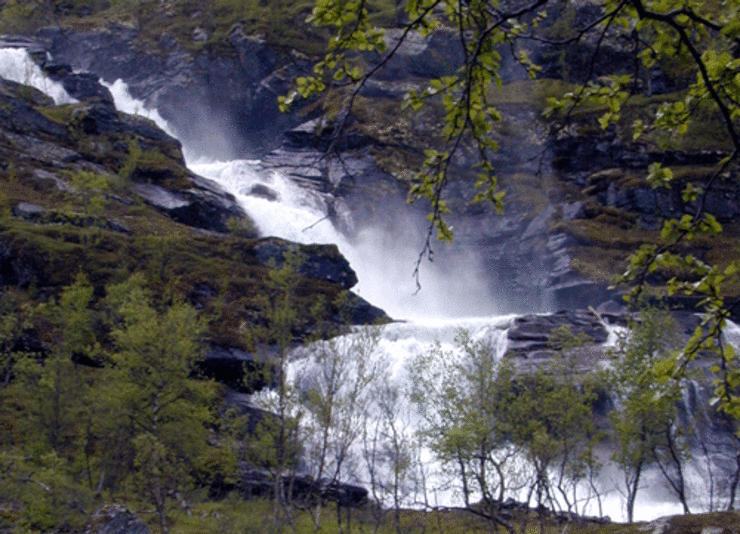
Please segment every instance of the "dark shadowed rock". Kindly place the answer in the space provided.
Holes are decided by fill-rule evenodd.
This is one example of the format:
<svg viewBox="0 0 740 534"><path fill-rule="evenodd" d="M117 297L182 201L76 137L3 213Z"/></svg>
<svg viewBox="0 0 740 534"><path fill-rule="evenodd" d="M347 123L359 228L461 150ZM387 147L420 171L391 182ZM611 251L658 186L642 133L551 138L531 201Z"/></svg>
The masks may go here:
<svg viewBox="0 0 740 534"><path fill-rule="evenodd" d="M254 184L246 193L246 195L262 198L266 200L274 202L279 200L279 194L275 191L267 186L263 184Z"/></svg>
<svg viewBox="0 0 740 534"><path fill-rule="evenodd" d="M0 243L0 286L8 286L27 287L33 283L37 278L37 274L33 267L22 258L16 255L6 243Z"/></svg>
<svg viewBox="0 0 740 534"><path fill-rule="evenodd" d="M19 202L13 210L14 216L24 219L32 221L41 219L46 212L46 209L37 205L25 202Z"/></svg>
<svg viewBox="0 0 740 534"><path fill-rule="evenodd" d="M560 328L569 326L573 335L586 334L596 343L604 343L608 337L608 332L597 316L586 310L575 310L573 311L563 311L548 315L529 315L516 318L513 325L508 332L509 348L508 355L525 356L536 351L553 349L554 332Z"/></svg>
<svg viewBox="0 0 740 534"><path fill-rule="evenodd" d="M211 188L203 179L195 183L204 186L181 191L173 191L151 184L133 184L133 189L149 204L166 213L174 220L192 227L224 233L229 231L229 219L233 217L238 218L244 217L243 211L230 196L219 192L214 183Z"/></svg>
<svg viewBox="0 0 740 534"><path fill-rule="evenodd" d="M97 510L90 519L84 531L84 534L150 534L150 530L146 524L138 517L124 506L116 504L106 504Z"/></svg>
<svg viewBox="0 0 740 534"><path fill-rule="evenodd" d="M32 132L61 137L67 134L67 128L47 117L36 108L54 106L53 100L38 90L7 80L0 78L0 125L5 125L14 132Z"/></svg>
<svg viewBox="0 0 740 534"><path fill-rule="evenodd" d="M80 107L74 110L72 114L72 121L79 125L85 134L95 135L120 131L122 126L118 113L113 106L106 104L95 103L88 106Z"/></svg>
<svg viewBox="0 0 740 534"><path fill-rule="evenodd" d="M285 476L284 487L292 488L292 499L308 505L315 504L317 493L326 501L334 502L346 507L357 507L366 503L368 498L368 491L363 487L331 480L327 478L316 480L308 474L301 474L290 480ZM270 474L263 470L253 468L245 464L240 464L241 476L238 484L240 492L246 497L263 497L271 495L274 487L274 483Z"/></svg>
<svg viewBox="0 0 740 534"><path fill-rule="evenodd" d="M302 247L301 252L305 254L305 258L298 271L301 275L311 278L341 284L346 290L352 287L358 282L357 277L347 261L339 252L336 245L316 245L308 247ZM275 238L267 238L253 248L258 260L265 265L271 265L278 269L283 266L285 253L294 245L286 241Z"/></svg>
<svg viewBox="0 0 740 534"><path fill-rule="evenodd" d="M361 325L383 323L388 322L388 317L383 310L371 304L360 296L350 293L344 312L332 319L339 324L348 323L354 325Z"/></svg>
<svg viewBox="0 0 740 534"><path fill-rule="evenodd" d="M198 362L197 367L199 374L223 384L235 391L241 393L252 393L259 390L268 385L263 378L258 376L257 372L263 370L265 364L256 360L254 355L233 347L222 347L213 345L202 360ZM245 376L249 373L254 373L255 377L245 383Z"/></svg>
<svg viewBox="0 0 740 534"><path fill-rule="evenodd" d="M99 78L95 73L83 72L75 73L70 65L62 64L45 64L41 67L48 74L50 78L61 83L64 88L70 96L80 101L98 102L113 107L114 101L110 90L99 82Z"/></svg>

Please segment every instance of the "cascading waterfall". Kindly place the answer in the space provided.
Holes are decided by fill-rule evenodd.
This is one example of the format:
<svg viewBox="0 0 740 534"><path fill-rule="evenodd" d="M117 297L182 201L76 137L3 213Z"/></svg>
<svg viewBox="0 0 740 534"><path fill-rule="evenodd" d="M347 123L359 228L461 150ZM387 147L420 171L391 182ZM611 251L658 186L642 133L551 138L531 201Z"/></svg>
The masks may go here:
<svg viewBox="0 0 740 534"><path fill-rule="evenodd" d="M19 83L37 88L52 98L57 105L73 103L78 102L70 96L60 83L54 81L48 78L42 70L24 49L10 48L0 49L1 59L0 64L0 77Z"/></svg>
<svg viewBox="0 0 740 534"><path fill-rule="evenodd" d="M461 263L455 277L443 271L432 271L419 295L411 275L419 247L404 246L396 236L383 235L370 229L360 230L354 239L350 239L335 229L325 217L328 199L320 194L303 189L290 179L274 172L265 174L258 161L241 160L224 162L206 161L190 147L184 147L186 158L195 172L213 180L234 195L257 224L261 233L300 242L336 243L358 273L359 282L358 293L396 318L410 318L414 320L385 326L378 344L377 357L386 363L387 381L405 391L409 378L407 365L416 355L428 352L435 345L449 351L454 350L454 338L459 329L466 329L474 339L486 342L493 349L495 358L501 358L506 349L506 332L512 321L513 316L495 316L495 299L479 281L475 264ZM60 85L47 79L24 50L2 49L0 53L0 76L34 86L52 96L57 104L74 102ZM636 519L649 519L682 511L657 480L647 480L641 490L635 512ZM124 83L120 79L109 86L119 110L147 116L173 136L173 131L158 113L130 96ZM618 476L607 465L602 480L604 487L603 511L614 519L623 519L623 497L616 489ZM309 377L319 369L309 356L297 354L290 372L295 376ZM414 429L416 414L405 404L398 424L407 429ZM735 346L740 345L740 328L731 324L726 337ZM258 184L275 193L271 198L250 194ZM449 489L437 491L437 504L450 501L453 497ZM433 465L430 451L420 450L422 463L428 467ZM357 470L358 482L365 483L361 470ZM599 513L595 506L584 511L593 514Z"/></svg>

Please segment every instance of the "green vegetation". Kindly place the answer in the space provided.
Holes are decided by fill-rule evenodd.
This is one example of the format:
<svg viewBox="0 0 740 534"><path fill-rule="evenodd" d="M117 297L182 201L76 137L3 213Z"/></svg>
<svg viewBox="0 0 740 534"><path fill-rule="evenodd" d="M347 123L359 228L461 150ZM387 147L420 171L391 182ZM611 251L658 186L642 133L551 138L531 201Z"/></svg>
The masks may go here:
<svg viewBox="0 0 740 534"><path fill-rule="evenodd" d="M78 530L91 509L105 500L123 500L144 513L158 531L283 532L502 532L636 532L638 527L559 525L543 510L508 514L501 505L508 490L523 490L532 503L578 513L580 482L589 481L600 469L592 448L601 437L591 420L598 385L594 376L575 376L571 350L579 341L562 332L551 364L529 374L519 373L510 361L496 362L488 348L461 332L455 354L438 348L415 362L415 402L425 416L421 437L461 487L466 509L417 512L400 509L420 458L415 437L397 422L402 392L391 386L385 362L372 360L377 339L372 332L347 347L330 341L311 356L321 372L311 384L292 383L287 376L288 351L296 341L340 309L338 287L296 275L301 253L292 251L280 269L262 265L256 258L247 220L231 219L228 235L214 236L177 223L131 194L131 183L150 183L177 191L190 185L176 146L128 136L83 134L84 105L57 107L41 105L33 91L17 89L42 117L61 128L62 145L110 171L107 175L80 170L39 179L36 170L56 173L58 168L12 160L0 167L0 250L20 267L16 283L27 291L5 290L0 305L0 525L22 533ZM375 156L382 167L412 185L412 194L432 201L432 220L441 238L453 237L443 217L450 207L441 196L449 180L463 174L452 158L458 148L479 144L481 159L478 198L500 208L507 179L512 198L536 189L532 204L541 208L552 196L538 176L523 173L494 177L490 153L518 128L498 111L531 103L572 119L579 134L587 137L614 123L621 142L640 141L650 148L739 148L735 129L738 62L727 51L739 33L734 3L603 2L610 23L624 23L642 36L644 66L673 59L706 69L687 90L664 97L630 95L628 77L577 85L537 79L500 87L498 42L514 42L545 19L536 12L527 21L501 11L485 11L485 1L417 0L375 3L320 1L314 11L309 1L54 1L6 0L0 13L2 30L30 30L46 24L91 28L114 21L139 29L141 47L156 49L161 35L172 35L188 49L214 54L231 53L226 40L237 23L258 40L311 53L330 46L314 77L297 79L297 91L281 103L328 88L329 80L365 82L350 50L385 50L378 25L400 24L423 33L452 24L467 29L469 61L460 72L411 91L400 114L385 100L363 98L344 88L320 102L335 117L347 102L354 106L361 132L380 142ZM646 309L630 340L623 341L608 383L623 405L611 415L618 449L614 458L624 471L630 516L643 468L656 462L686 506L681 468L686 455L675 426L676 383L697 351L718 348L718 399L725 412L740 419L737 390L740 379L733 350L723 347L719 336L729 311L723 295L738 284L733 234L702 212L666 224L661 235L635 227L637 216L613 207L587 206L589 221L561 221L556 227L591 245L575 262L598 279L611 277L617 255L643 247L625 279L658 283L664 292L702 294L708 318L684 352L668 351L671 326L659 312ZM253 350L262 343L274 348L264 379L276 387L258 424L241 414L217 420L221 389L194 372L206 342ZM348 467L349 448L361 442L372 479L370 491L393 502L392 514L377 506L326 514L327 501L317 486L308 501L295 502L291 488L302 456L312 458L315 479L340 480ZM653 187L679 187L687 200L697 201L703 193L695 183L710 182L732 171L733 156L718 167L650 168L648 182ZM272 497L244 502L231 488L237 460L245 460L267 472ZM737 524L737 513L671 520L670 532L697 532L712 522L728 530ZM639 188L643 180L637 173L618 171L589 177L589 187ZM11 209L26 200L47 210L36 219L13 218ZM543 34L549 38L569 38L573 10ZM228 494L219 502L209 502L207 493L216 486ZM519 58L535 77L538 70L523 53ZM718 131L729 132L727 145L716 144ZM418 175L408 169L410 160L424 168ZM430 137L412 135L422 125ZM318 29L305 23L311 13ZM5 154L15 148L3 139Z"/></svg>
<svg viewBox="0 0 740 534"><path fill-rule="evenodd" d="M677 325L668 312L654 308L646 308L642 311L640 323L632 325L631 332L620 341L617 348L617 361L612 369L606 371L606 381L614 392L618 405L610 414L611 425L617 437L617 446L612 458L622 470L626 491L628 521L632 522L635 503L642 473L651 462L657 463L682 504L685 513L689 513L683 469L689 453L686 442L686 430L678 423L678 405L683 390L678 383L671 381L660 381L654 369L665 362L676 348Z"/></svg>
<svg viewBox="0 0 740 534"><path fill-rule="evenodd" d="M684 203L695 206L691 212L664 217L660 234L637 239L633 230L608 234L607 240L624 243L630 255L629 264L618 280L633 285L632 297L637 297L656 282L670 295L682 294L699 297L704 319L689 343L660 371L661 379L681 380L689 363L705 350L713 351L717 362L717 398L722 411L740 420L740 370L734 350L725 346L721 333L733 309L740 303L739 299L727 300L728 288L737 288L740 263L735 257L725 265L710 263L685 244L717 240L724 228L706 206L708 191L724 179L734 184L740 165L740 134L736 120L740 113L740 85L737 76L740 65L733 52L740 37L740 12L737 1L707 3L697 0L635 0L624 2L607 0L595 3L601 10L577 37L597 43L586 60L585 82L561 96L547 97L550 117L560 110L562 119L594 115L597 121L583 121L582 139L608 128L623 140L628 131L630 139L664 151L674 147L719 147L725 151L711 173L701 172L679 192ZM485 200L500 211L504 193L494 172L492 153L500 146L494 131L502 120L501 105L491 100L492 88L502 87L500 43L507 43L533 79L541 70L528 56L527 44L532 40L551 43L555 52L566 50L555 41L575 35L567 27L575 6L565 5L562 23L548 26L546 8L556 3L543 1L516 8L496 2L497 9L489 9L488 1L408 0L403 28L423 36L451 26L458 29L465 57L457 73L428 81L423 88L410 88L404 103L417 112L434 100L442 107L441 150L433 143L425 151L425 160L410 190L411 197L426 197L431 203L429 238L434 234L446 241L454 237L445 217L451 210L443 193L454 175L454 160L472 138L478 150L477 200ZM346 106L352 108L362 88L375 73L373 68L365 72L354 51L388 52L382 31L373 25L363 3L323 0L317 3L312 17L316 25L334 30L326 55L316 63L313 75L295 79L295 88L280 100L285 109L298 98L308 98L328 91L336 82L353 85ZM605 52L606 42L622 39L634 42L634 67L626 73L597 77L593 67L600 52ZM646 170L645 181L650 188L673 190L678 186L673 170L653 161ZM660 67L686 89L674 95L650 96L653 68ZM605 212L604 219L620 214ZM600 275L600 266L590 270ZM634 96L647 91L648 97ZM431 246L429 239L422 253Z"/></svg>
<svg viewBox="0 0 740 534"><path fill-rule="evenodd" d="M293 48L312 54L320 54L328 39L328 34L306 22L313 9L313 0L175 0L171 1L151 0L7 0L0 11L0 32L7 33L33 31L41 27L50 25L80 29L102 28L115 23L135 28L140 32L138 39L142 49L156 50L163 35L173 36L186 49L217 54L234 52L227 41L235 25L241 25L247 35L253 35L279 48ZM386 25L394 22L400 9L399 3L392 0L374 0L368 3L372 19L377 24Z"/></svg>
<svg viewBox="0 0 740 534"><path fill-rule="evenodd" d="M518 373L511 361L497 362L491 347L472 340L464 331L458 336L459 354L445 352L441 348L419 357L413 364L412 378L414 386L412 398L423 416L422 436L438 460L444 464L462 493L466 509L487 521L494 530L504 529L513 534L517 529L507 515L504 505L505 496L513 492L523 492L540 510L538 521L540 534L546 532L548 521L544 506L557 506L568 512L577 513L585 495L579 495L580 483L595 476L599 468L593 449L599 438L592 421L593 377L576 377L573 371L574 361L565 355L566 351L584 340L573 339L569 331L560 333L559 353L550 365L543 365L532 373ZM525 518L521 529L526 530Z"/></svg>

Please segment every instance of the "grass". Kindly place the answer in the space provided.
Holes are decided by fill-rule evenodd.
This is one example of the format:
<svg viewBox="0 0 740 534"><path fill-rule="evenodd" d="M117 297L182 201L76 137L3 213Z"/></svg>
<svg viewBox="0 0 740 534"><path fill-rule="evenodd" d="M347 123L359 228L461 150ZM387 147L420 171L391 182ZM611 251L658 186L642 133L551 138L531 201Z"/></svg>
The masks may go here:
<svg viewBox="0 0 740 534"><path fill-rule="evenodd" d="M213 235L175 222L165 214L147 205L129 188L131 183L147 181L175 190L192 188L179 148L167 140L154 145L149 139L136 139L144 148L133 162L129 153L131 138L123 134L87 135L73 128L71 116L75 106L37 108L40 113L58 123L70 125L67 135L48 141L76 151L86 159L104 167L114 187L112 192L93 192L105 201L104 212L90 216L85 200L77 193L60 191L53 180L37 178L35 173L44 166L18 156L12 145L0 144L4 163L0 168L0 248L26 268L34 280L24 282L38 289L40 299L56 294L64 285L71 283L79 269L86 272L101 294L105 285L122 281L133 272L144 271L155 294L163 297L168 292L176 294L198 306L211 320L210 341L223 345L247 348L239 327L244 322L264 325L262 293L268 269L255 258L253 249L257 241L235 235ZM296 328L296 336L315 320L309 312L315 297L321 295L327 303L333 302L341 289L321 281L305 279L296 300L300 321ZM11 217L11 210L20 202L31 202L47 210L38 223ZM68 185L71 181L72 173L50 165L46 170ZM128 228L130 235L108 229L108 220ZM213 296L203 296L193 289L198 286L211 287ZM131 176L125 179L116 176L128 163ZM331 249L321 249L321 255L336 254ZM337 310L330 306L329 315Z"/></svg>
<svg viewBox="0 0 740 534"><path fill-rule="evenodd" d="M204 532L218 532L224 534L247 534L289 532L297 534L314 534L314 509L292 510L293 527L286 523L275 526L272 500L257 499L245 500L233 492L219 502L208 501L192 503L189 512L174 504L169 517L173 525L170 531L174 534L200 534ZM342 510L343 531L359 534L422 534L488 534L492 532L505 533L504 528L492 529L483 519L463 510L445 509L432 511L401 510L398 530L393 515L387 511L382 516L376 515L379 510L367 505L350 511ZM673 534L703 534L711 528L719 529L717 534L736 534L740 516L739 512L715 512L672 517L666 521L666 532ZM601 525L591 522L563 524L547 521L545 525L545 534L641 534L653 532L654 528L648 523L621 524L617 523ZM340 532L335 505L329 504L322 510L320 532ZM530 512L526 528L522 530L524 518L520 515L511 520L518 534L539 534L539 524L535 512ZM152 517L149 525L156 531L156 523ZM347 513L351 516L349 526L347 522Z"/></svg>
<svg viewBox="0 0 740 534"><path fill-rule="evenodd" d="M322 54L330 33L325 29L315 27L306 21L314 6L314 0L172 0L165 2L150 0L114 0L107 2L86 2L63 12L41 7L28 0L20 0L19 4L30 9L17 9L12 6L4 6L0 20L0 32L11 33L18 31L32 32L40 27L50 24L80 30L97 29L117 24L140 30L138 44L148 52L160 50L161 37L167 35L175 38L181 46L194 52L223 53L235 53L228 40L234 25L240 24L247 35L258 35L270 44L283 49L293 48L312 55ZM373 0L367 3L372 22L380 26L387 26L397 19L398 9L394 0ZM208 38L204 41L194 39L195 30L203 30Z"/></svg>

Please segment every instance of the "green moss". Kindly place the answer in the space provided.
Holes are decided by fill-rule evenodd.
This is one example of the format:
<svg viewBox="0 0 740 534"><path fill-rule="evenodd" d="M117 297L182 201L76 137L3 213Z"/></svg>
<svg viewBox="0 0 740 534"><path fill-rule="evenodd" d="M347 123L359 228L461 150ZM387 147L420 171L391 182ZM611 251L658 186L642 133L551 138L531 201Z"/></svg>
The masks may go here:
<svg viewBox="0 0 740 534"><path fill-rule="evenodd" d="M187 179L188 174L184 167L171 159L160 151L156 150L143 150L136 163L136 167L132 174L132 178L136 181L141 181L161 185L170 189L176 190L188 187L189 183Z"/></svg>
<svg viewBox="0 0 740 534"><path fill-rule="evenodd" d="M71 123L72 113L80 106L72 104L73 105L65 105L42 107L36 107L35 109L47 118L59 124L68 125Z"/></svg>
<svg viewBox="0 0 740 534"><path fill-rule="evenodd" d="M498 106L515 105L522 105L533 106L540 111L544 111L546 107L548 98L562 98L563 95L574 90L576 86L560 80L550 79L540 79L536 80L517 81L498 87L492 87L489 93L491 103Z"/></svg>

